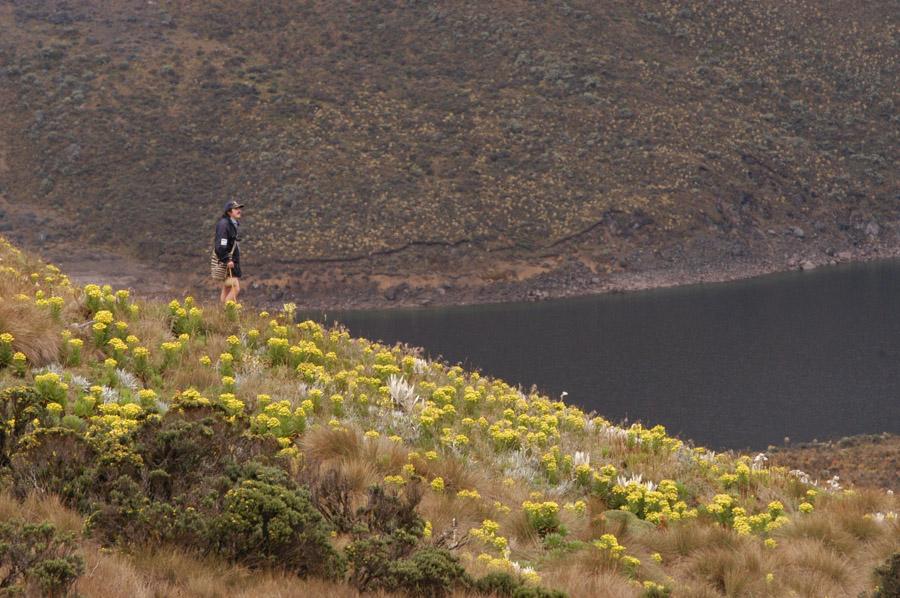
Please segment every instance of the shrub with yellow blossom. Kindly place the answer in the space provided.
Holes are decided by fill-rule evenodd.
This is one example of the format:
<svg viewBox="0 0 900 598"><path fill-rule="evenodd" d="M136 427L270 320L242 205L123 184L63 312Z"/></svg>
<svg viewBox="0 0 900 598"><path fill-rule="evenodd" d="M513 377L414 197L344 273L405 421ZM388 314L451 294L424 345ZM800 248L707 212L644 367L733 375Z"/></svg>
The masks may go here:
<svg viewBox="0 0 900 598"><path fill-rule="evenodd" d="M83 340L78 338L69 338L66 342L66 365L70 367L77 367L81 365L82 356Z"/></svg>
<svg viewBox="0 0 900 598"><path fill-rule="evenodd" d="M165 370L175 367L180 361L182 349L182 343L179 341L167 341L160 344L163 352L163 358L162 369Z"/></svg>
<svg viewBox="0 0 900 598"><path fill-rule="evenodd" d="M225 303L224 308L224 312L228 320L233 322L237 321L241 312L243 308L241 304L231 300L230 300Z"/></svg>
<svg viewBox="0 0 900 598"><path fill-rule="evenodd" d="M606 533L593 542L594 547L607 557L613 565L621 566L628 576L632 576L636 573L637 569L640 565L640 560L635 557L626 554L626 548L619 544L618 540L615 535Z"/></svg>
<svg viewBox="0 0 900 598"><path fill-rule="evenodd" d="M53 402L64 406L66 403L66 397L68 389L68 385L62 381L59 375L54 372L48 372L43 374L39 374L34 377L34 387L40 397L48 403Z"/></svg>
<svg viewBox="0 0 900 598"><path fill-rule="evenodd" d="M13 347L14 337L11 333L5 332L0 335L0 368L5 367L11 364L14 351Z"/></svg>
<svg viewBox="0 0 900 598"><path fill-rule="evenodd" d="M526 501L521 504L527 520L531 528L541 537L559 531L560 527L559 512L559 504L553 501L536 502Z"/></svg>
<svg viewBox="0 0 900 598"><path fill-rule="evenodd" d="M508 539L498 534L500 526L497 522L489 519L485 519L480 527L471 529L469 533L473 537L479 540L485 545L501 554L505 554L508 549Z"/></svg>
<svg viewBox="0 0 900 598"><path fill-rule="evenodd" d="M288 339L279 337L272 337L267 340L268 358L271 365L283 365L288 363L289 345Z"/></svg>

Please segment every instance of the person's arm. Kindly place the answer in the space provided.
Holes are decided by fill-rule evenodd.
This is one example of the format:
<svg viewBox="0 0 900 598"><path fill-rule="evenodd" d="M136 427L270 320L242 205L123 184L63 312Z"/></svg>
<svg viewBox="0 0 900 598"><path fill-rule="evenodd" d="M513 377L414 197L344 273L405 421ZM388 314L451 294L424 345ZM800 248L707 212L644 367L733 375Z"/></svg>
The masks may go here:
<svg viewBox="0 0 900 598"><path fill-rule="evenodd" d="M234 240L230 238L227 220L221 219L217 224L216 228L215 243L215 253L220 262L227 263L229 260L229 255L234 244Z"/></svg>

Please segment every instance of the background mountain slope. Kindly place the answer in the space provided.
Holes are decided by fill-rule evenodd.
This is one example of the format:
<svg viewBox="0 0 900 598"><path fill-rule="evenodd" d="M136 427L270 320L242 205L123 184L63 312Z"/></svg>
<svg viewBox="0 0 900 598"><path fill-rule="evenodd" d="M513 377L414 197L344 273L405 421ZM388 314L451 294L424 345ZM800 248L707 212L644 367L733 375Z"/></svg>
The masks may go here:
<svg viewBox="0 0 900 598"><path fill-rule="evenodd" d="M236 197L248 202L247 245L254 272L278 287L303 272L335 287L354 285L377 290L394 276L423 275L412 287L505 287L529 282L574 289L596 286L623 269L715 268L727 260L784 267L790 256L897 248L898 68L900 18L894 1L826 2L768 0L751 3L705 1L435 2L188 2L15 0L0 2L0 188L10 210L26 207L48 223L38 240L41 244L105 243L172 270L196 270L208 248L210 222L225 199Z"/></svg>

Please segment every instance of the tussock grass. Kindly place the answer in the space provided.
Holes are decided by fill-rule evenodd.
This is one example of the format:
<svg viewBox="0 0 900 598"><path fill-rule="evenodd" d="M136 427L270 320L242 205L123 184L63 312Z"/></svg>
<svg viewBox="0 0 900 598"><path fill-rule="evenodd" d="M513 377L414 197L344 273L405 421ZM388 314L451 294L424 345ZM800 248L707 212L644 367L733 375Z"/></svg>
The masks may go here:
<svg viewBox="0 0 900 598"><path fill-rule="evenodd" d="M675 526L660 533L642 535L634 540L651 552L658 552L668 561L680 557L684 557L705 549L712 549L730 551L735 549L741 540L728 530L717 526L710 526L694 521L688 521L681 525Z"/></svg>
<svg viewBox="0 0 900 598"><path fill-rule="evenodd" d="M210 559L200 559L177 549L161 549L150 552L141 552L127 557L87 544L84 548L87 573L79 579L74 588L76 592L89 598L120 598L124 596L143 598L169 597L174 598L188 597L215 598L230 596L248 598L265 597L304 598L318 596L357 598L359 593L346 584L315 580L302 580L287 573L255 571Z"/></svg>
<svg viewBox="0 0 900 598"><path fill-rule="evenodd" d="M30 494L21 501L6 492L0 492L0 521L5 521L13 519L23 519L29 522L48 522L53 524L59 531L80 534L83 527L83 520L78 514L63 506L57 496L34 493Z"/></svg>
<svg viewBox="0 0 900 598"><path fill-rule="evenodd" d="M822 542L813 540L797 541L784 546L777 551L777 555L782 561L783 566L793 569L801 576L808 574L814 575L820 580L826 580L829 584L846 588L856 575L856 571L852 564L842 555Z"/></svg>
<svg viewBox="0 0 900 598"><path fill-rule="evenodd" d="M326 427L322 427L312 430L304 436L301 445L304 452L311 460L326 463L332 460L352 460L359 459L362 453L364 440L362 436L356 429L334 429Z"/></svg>
<svg viewBox="0 0 900 598"><path fill-rule="evenodd" d="M0 294L0 329L14 335L15 339L13 346L14 350L25 354L29 362L37 366L42 366L55 362L59 353L60 341L58 327L52 320L49 314L44 310L37 308L33 303L16 301L13 296Z"/></svg>
<svg viewBox="0 0 900 598"><path fill-rule="evenodd" d="M601 570L597 571L586 568L584 562L574 562L572 563L561 563L551 575L544 577L547 585L564 591L573 598L638 598L643 592L622 576L613 572Z"/></svg>
<svg viewBox="0 0 900 598"><path fill-rule="evenodd" d="M92 598L110 598L126 596L130 598L154 598L158 596L172 596L177 594L163 587L158 583L142 574L125 556L103 549L91 544L83 544L82 548L85 559L86 573L77 580L73 589L80 594Z"/></svg>

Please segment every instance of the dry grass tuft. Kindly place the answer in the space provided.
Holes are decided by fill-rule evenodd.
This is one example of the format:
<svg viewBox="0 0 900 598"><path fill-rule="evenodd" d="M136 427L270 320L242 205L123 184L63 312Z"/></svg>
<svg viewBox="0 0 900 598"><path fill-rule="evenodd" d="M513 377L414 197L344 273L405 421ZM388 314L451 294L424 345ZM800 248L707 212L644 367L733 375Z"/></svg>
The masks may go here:
<svg viewBox="0 0 900 598"><path fill-rule="evenodd" d="M357 433L357 438L363 438L364 443L362 449L361 458L373 464L376 469L384 475L390 475L398 473L404 464L408 463L408 450L403 444L392 441L382 436L376 439L365 439Z"/></svg>
<svg viewBox="0 0 900 598"><path fill-rule="evenodd" d="M140 318L129 325L130 332L140 338L141 344L151 349L159 347L162 342L171 340L174 338L168 318L168 308L162 304L143 303Z"/></svg>
<svg viewBox="0 0 900 598"><path fill-rule="evenodd" d="M39 308L33 302L17 301L10 296L0 295L0 332L9 332L14 336L13 349L24 353L31 365L42 366L58 361L61 341L58 329L58 324L54 322L48 312Z"/></svg>
<svg viewBox="0 0 900 598"><path fill-rule="evenodd" d="M804 517L795 519L779 531L778 536L795 541L806 539L817 541L841 554L851 554L858 548L858 540L853 534L845 530L841 524L842 517L836 510L827 512L816 512Z"/></svg>
<svg viewBox="0 0 900 598"><path fill-rule="evenodd" d="M352 491L361 495L364 494L369 487L382 481L382 477L376 468L366 460L355 459L340 462L338 466L339 473L347 482Z"/></svg>
<svg viewBox="0 0 900 598"><path fill-rule="evenodd" d="M788 544L783 544L777 552L780 560L795 573L790 579L797 579L804 578L814 575L822 581L826 581L830 584L846 589L846 585L854 579L854 568L852 564L838 553L821 542L813 540L799 540Z"/></svg>
<svg viewBox="0 0 900 598"><path fill-rule="evenodd" d="M183 391L189 388L207 388L217 386L221 381L221 376L215 371L209 368L199 367L192 367L190 368L179 368L178 372L173 376L171 385L173 393Z"/></svg>
<svg viewBox="0 0 900 598"><path fill-rule="evenodd" d="M686 560L685 567L691 577L698 578L718 589L727 596L766 595L766 574L772 572L776 566L776 562L772 555L764 553L759 545L748 541L738 548L711 548L698 550Z"/></svg>
<svg viewBox="0 0 900 598"><path fill-rule="evenodd" d="M0 494L0 522L12 519L21 519L31 522L51 522L59 531L80 534L83 527L82 518L76 513L66 508L55 495L31 494L22 502L11 495L4 492Z"/></svg>
<svg viewBox="0 0 900 598"><path fill-rule="evenodd" d="M598 570L590 571L583 568L583 564L577 561L573 561L568 564L562 563L551 572L542 577L542 584L566 592L570 598L637 598L642 593L639 587L622 576L610 570Z"/></svg>
<svg viewBox="0 0 900 598"><path fill-rule="evenodd" d="M91 544L83 545L86 572L76 582L73 589L77 594L92 598L109 598L127 596L131 598L150 598L167 595L149 579L143 575L123 556L113 552L103 550Z"/></svg>
<svg viewBox="0 0 900 598"><path fill-rule="evenodd" d="M301 442L302 450L313 461L324 463L334 459L340 459L351 460L360 458L365 439L357 430L350 428L341 428L337 429L321 426L312 429L304 435Z"/></svg>
<svg viewBox="0 0 900 598"><path fill-rule="evenodd" d="M456 457L446 456L436 461L428 461L422 460L422 475L430 479L441 477L444 481L445 487L448 491L455 492L462 489L469 489L484 486L485 478L480 472ZM419 471L420 462L416 460L417 471Z"/></svg>
<svg viewBox="0 0 900 598"><path fill-rule="evenodd" d="M660 530L652 534L646 534L635 537L632 542L641 546L649 552L659 552L666 560L690 555L706 548L716 548L726 550L735 550L739 544L739 538L731 532L721 527L706 525L697 521L689 520L665 530Z"/></svg>
<svg viewBox="0 0 900 598"><path fill-rule="evenodd" d="M257 596L295 598L316 596L357 597L358 593L350 585L310 579L300 579L290 573L257 571L208 558L202 559L176 549L163 549L136 553L130 560L115 553L108 553L91 546L86 549L86 573L76 584L75 591L90 598L149 597L192 597L213 598L232 596L249 598Z"/></svg>

